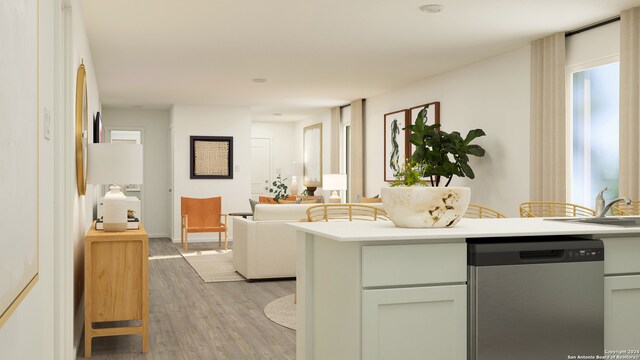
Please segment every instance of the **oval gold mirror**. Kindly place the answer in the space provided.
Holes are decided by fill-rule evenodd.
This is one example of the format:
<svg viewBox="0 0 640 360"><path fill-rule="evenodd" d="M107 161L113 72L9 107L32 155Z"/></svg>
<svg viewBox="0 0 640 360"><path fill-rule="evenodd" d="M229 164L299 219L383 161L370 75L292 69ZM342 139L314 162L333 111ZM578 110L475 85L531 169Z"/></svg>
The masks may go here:
<svg viewBox="0 0 640 360"><path fill-rule="evenodd" d="M88 140L88 121L87 98L87 94L86 73L84 64L80 64L77 73L75 115L75 131L76 163L77 187L79 195L85 195L86 191L87 152Z"/></svg>

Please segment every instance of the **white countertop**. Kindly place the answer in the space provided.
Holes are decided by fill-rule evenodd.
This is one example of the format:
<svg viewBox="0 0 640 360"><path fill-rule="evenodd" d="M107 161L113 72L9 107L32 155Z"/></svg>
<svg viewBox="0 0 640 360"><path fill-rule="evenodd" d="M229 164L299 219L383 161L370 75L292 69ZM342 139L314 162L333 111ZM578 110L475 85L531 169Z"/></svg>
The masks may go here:
<svg viewBox="0 0 640 360"><path fill-rule="evenodd" d="M338 241L378 241L401 240L425 240L500 237L533 236L564 235L610 235L619 236L627 234L631 236L640 234L640 227L624 227L608 225L588 224L582 224L559 221L551 221L538 218L507 218L503 219L462 219L454 228L435 228L421 229L399 228L389 221L359 221L301 222L288 224L299 230Z"/></svg>

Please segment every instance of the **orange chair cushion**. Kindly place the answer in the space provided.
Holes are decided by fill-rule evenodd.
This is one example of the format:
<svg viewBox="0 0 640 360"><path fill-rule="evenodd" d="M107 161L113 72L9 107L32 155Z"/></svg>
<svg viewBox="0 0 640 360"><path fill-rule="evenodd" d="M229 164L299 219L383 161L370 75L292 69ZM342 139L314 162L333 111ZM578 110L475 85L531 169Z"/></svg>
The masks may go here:
<svg viewBox="0 0 640 360"><path fill-rule="evenodd" d="M193 198L181 197L181 215L188 215L187 229L208 228L220 228L224 226L221 223L221 197L205 198Z"/></svg>

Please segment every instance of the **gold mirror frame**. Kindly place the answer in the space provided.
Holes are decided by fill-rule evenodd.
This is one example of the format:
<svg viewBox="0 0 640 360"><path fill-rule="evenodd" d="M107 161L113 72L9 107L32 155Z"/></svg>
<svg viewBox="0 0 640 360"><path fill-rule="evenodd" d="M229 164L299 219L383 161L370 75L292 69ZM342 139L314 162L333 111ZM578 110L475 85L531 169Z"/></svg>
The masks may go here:
<svg viewBox="0 0 640 360"><path fill-rule="evenodd" d="M87 98L87 94L86 73L84 64L80 64L77 72L75 114L75 136L76 158L76 170L78 194L82 196L86 194L87 149L88 143L88 121Z"/></svg>

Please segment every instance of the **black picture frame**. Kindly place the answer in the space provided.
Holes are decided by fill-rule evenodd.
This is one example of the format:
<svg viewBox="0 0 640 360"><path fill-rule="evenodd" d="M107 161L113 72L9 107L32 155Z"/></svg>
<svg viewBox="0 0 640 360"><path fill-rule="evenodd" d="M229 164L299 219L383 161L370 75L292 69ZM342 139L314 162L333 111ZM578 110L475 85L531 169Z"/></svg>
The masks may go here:
<svg viewBox="0 0 640 360"><path fill-rule="evenodd" d="M190 179L233 179L233 137L225 136L190 136ZM212 165L217 170L213 171L202 169L211 169ZM205 151L201 149L209 148Z"/></svg>
<svg viewBox="0 0 640 360"><path fill-rule="evenodd" d="M103 128L102 121L101 112L98 111L94 117L93 132L93 143L102 143L103 141Z"/></svg>

